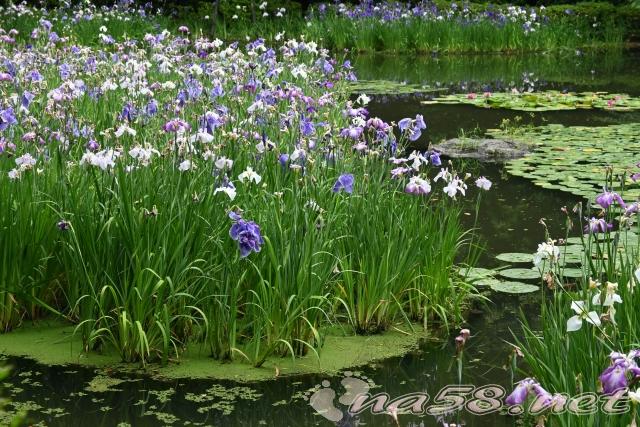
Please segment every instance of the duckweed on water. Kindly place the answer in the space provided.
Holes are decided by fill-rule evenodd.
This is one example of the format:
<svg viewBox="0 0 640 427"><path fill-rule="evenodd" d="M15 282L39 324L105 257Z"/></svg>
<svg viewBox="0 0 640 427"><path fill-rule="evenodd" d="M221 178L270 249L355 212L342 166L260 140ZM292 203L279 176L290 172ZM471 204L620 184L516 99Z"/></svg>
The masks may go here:
<svg viewBox="0 0 640 427"><path fill-rule="evenodd" d="M120 390L116 386L127 381L122 379L114 378L102 375L98 375L93 378L85 389L87 391L91 393L100 393Z"/></svg>

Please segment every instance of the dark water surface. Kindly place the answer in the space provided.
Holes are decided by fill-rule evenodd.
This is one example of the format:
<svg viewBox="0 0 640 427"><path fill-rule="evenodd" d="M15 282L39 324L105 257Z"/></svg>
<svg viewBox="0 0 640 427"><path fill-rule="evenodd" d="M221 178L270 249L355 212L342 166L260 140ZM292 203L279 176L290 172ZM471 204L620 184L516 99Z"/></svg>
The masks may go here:
<svg viewBox="0 0 640 427"><path fill-rule="evenodd" d="M29 421L35 425L60 426L158 426L167 425L246 426L397 426L390 415L373 415L368 412L334 423L317 414L309 404L310 388L323 384L337 393L335 406L344 409L337 399L344 390L340 384L343 377L305 376L251 384L198 380L161 382L142 377L124 377L100 370L71 367L45 367L24 359L9 359L14 370L5 383L4 393L19 408L29 411ZM360 78L396 80L470 88L493 85L518 86L536 78L536 88L565 88L569 90L602 90L640 94L640 57L636 51L620 55L588 55L571 52L559 59L542 56L514 57L492 56L418 59L413 58L359 57L353 61ZM483 174L494 182L493 189L483 195L477 226L488 251L480 261L485 266L494 267L493 255L504 251L533 252L545 234L539 220L543 218L554 236L564 236L560 207L573 205L579 200L572 195L538 188L525 179L508 176L500 164L471 165L474 175ZM519 334L521 311L535 326L540 296L535 293L521 296L491 294L491 301L484 309L471 311L468 323L472 335L464 356L462 383L478 386L497 384L511 392L512 377L507 366L514 334ZM585 111L549 112L534 115L462 106L422 106L415 97L388 97L374 100L369 107L372 114L391 121L422 112L430 126L425 144L446 137L457 136L461 129L468 132L497 127L503 119L519 115L535 124L550 123L593 125L638 121L638 114ZM386 393L393 399L407 393L427 392L432 400L443 386L459 384L453 336L443 340L426 342L409 354L355 370L352 377L371 384L371 393ZM464 411L446 416L446 421L472 426L516 426L516 418L498 414L474 416ZM441 426L443 421L434 416L400 415L400 426ZM86 389L96 375L131 380L112 385L108 391L91 392Z"/></svg>

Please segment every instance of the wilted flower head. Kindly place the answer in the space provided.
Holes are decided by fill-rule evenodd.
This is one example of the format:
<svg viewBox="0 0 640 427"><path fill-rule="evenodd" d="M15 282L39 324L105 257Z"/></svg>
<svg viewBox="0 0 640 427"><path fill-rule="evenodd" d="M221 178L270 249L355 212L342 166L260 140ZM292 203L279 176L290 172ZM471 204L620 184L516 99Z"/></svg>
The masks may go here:
<svg viewBox="0 0 640 427"><path fill-rule="evenodd" d="M456 338L455 341L456 345L456 349L458 353L462 351L463 350L467 340L469 339L470 335L470 330L465 328L466 329L461 329L459 334Z"/></svg>

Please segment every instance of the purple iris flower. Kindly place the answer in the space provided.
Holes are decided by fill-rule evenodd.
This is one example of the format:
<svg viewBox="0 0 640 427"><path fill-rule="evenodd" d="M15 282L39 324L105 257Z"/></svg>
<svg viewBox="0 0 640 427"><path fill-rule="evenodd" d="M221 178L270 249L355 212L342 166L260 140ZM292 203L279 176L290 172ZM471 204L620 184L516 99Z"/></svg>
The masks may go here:
<svg viewBox="0 0 640 427"><path fill-rule="evenodd" d="M604 209L609 208L616 201L620 206L624 208L625 204L620 195L615 192L606 191L596 197L596 202Z"/></svg>
<svg viewBox="0 0 640 427"><path fill-rule="evenodd" d="M235 211L229 211L228 215L230 219L235 222L241 220L242 218L241 213L239 213Z"/></svg>
<svg viewBox="0 0 640 427"><path fill-rule="evenodd" d="M148 103L145 109L148 116L153 116L157 113L158 109L158 105L156 100L155 99L151 99Z"/></svg>
<svg viewBox="0 0 640 427"><path fill-rule="evenodd" d="M364 131L364 127L353 127L345 128L341 130L340 135L343 137L347 137L355 140L359 139L362 135Z"/></svg>
<svg viewBox="0 0 640 427"><path fill-rule="evenodd" d="M260 227L254 221L246 221L242 219L238 219L231 227L229 233L230 237L238 243L241 258L245 258L252 252L260 252L261 246L264 242L261 233Z"/></svg>
<svg viewBox="0 0 640 427"><path fill-rule="evenodd" d="M606 394L612 394L619 389L626 388L628 384L627 371L622 364L616 364L608 367L599 377L599 378L603 386L603 392Z"/></svg>
<svg viewBox="0 0 640 427"><path fill-rule="evenodd" d="M405 188L405 192L410 194L417 195L426 195L430 193L431 189L429 182L425 180L418 177L412 177L408 183Z"/></svg>
<svg viewBox="0 0 640 427"><path fill-rule="evenodd" d="M610 353L611 365L604 370L599 379L602 384L604 393L610 395L621 389L626 388L629 383L629 377L636 379L640 377L640 368L636 363L635 359L640 356L640 351L635 349L626 354L615 352Z"/></svg>
<svg viewBox="0 0 640 427"><path fill-rule="evenodd" d="M303 116L301 121L300 124L300 131L303 136L310 136L314 134L315 132L315 127L312 121L306 117Z"/></svg>
<svg viewBox="0 0 640 427"><path fill-rule="evenodd" d="M353 192L354 176L351 174L342 174L338 179L334 185L332 190L335 194L343 190L350 194Z"/></svg>
<svg viewBox="0 0 640 427"><path fill-rule="evenodd" d="M35 97L35 95L34 94L30 92L25 90L22 95L21 98L21 103L22 107L27 108L28 108L31 103Z"/></svg>
<svg viewBox="0 0 640 427"><path fill-rule="evenodd" d="M416 127L415 127L409 130L409 140L413 142L414 142L419 139L422 133L421 129Z"/></svg>
<svg viewBox="0 0 640 427"><path fill-rule="evenodd" d="M634 214L638 213L639 209L639 204L636 202L626 207L624 214L626 216L630 216L633 214Z"/></svg>
<svg viewBox="0 0 640 427"><path fill-rule="evenodd" d="M286 168L287 164L287 163L289 160L289 155L286 153L284 153L280 155L278 160L281 166Z"/></svg>
<svg viewBox="0 0 640 427"><path fill-rule="evenodd" d="M526 378L518 383L516 387L510 395L505 399L505 403L510 406L523 404L526 400L530 393L532 393L536 396L535 407L542 409L547 407L556 401L557 402L564 398L560 395L553 395L546 390L534 379L530 378Z"/></svg>
<svg viewBox="0 0 640 427"><path fill-rule="evenodd" d="M94 152L99 150L100 146L100 144L92 138L89 141L86 145L86 147L89 151Z"/></svg>
<svg viewBox="0 0 640 427"><path fill-rule="evenodd" d="M408 118L404 118L398 122L398 126L402 132L408 132L409 140L413 142L419 139L422 133L422 130L426 129L426 124L422 115L417 114L415 120Z"/></svg>
<svg viewBox="0 0 640 427"><path fill-rule="evenodd" d="M412 122L412 119L408 118L403 118L405 119L401 119L398 123L398 127L399 127L401 131L403 131L407 130L410 126Z"/></svg>
<svg viewBox="0 0 640 427"><path fill-rule="evenodd" d="M15 116L13 108L10 107L4 110L0 110L0 131L4 131L10 126L17 124L18 122Z"/></svg>
<svg viewBox="0 0 640 427"><path fill-rule="evenodd" d="M221 84L220 85L219 83L215 85L211 91L210 98L211 96L212 100L217 97L220 97L224 95L224 90Z"/></svg>
<svg viewBox="0 0 640 427"><path fill-rule="evenodd" d="M431 153L429 157L430 160L432 165L438 167L436 166L441 166L441 164L440 153L434 151L434 152Z"/></svg>
<svg viewBox="0 0 640 427"><path fill-rule="evenodd" d="M527 378L519 382L511 394L504 400L507 405L521 405L526 399L531 388L536 382L531 378Z"/></svg>
<svg viewBox="0 0 640 427"><path fill-rule="evenodd" d="M190 129L190 125L184 121L178 118L170 120L163 125L163 130L168 133L172 133L170 132L176 133L181 130L186 131Z"/></svg>
<svg viewBox="0 0 640 427"><path fill-rule="evenodd" d="M120 119L122 120L126 120L127 122L132 123L136 118L138 113L134 105L133 105L129 102L124 105L124 106L122 111L120 115Z"/></svg>
<svg viewBox="0 0 640 427"><path fill-rule="evenodd" d="M66 231L70 229L70 223L65 220L60 220L57 224L57 228L61 231Z"/></svg>
<svg viewBox="0 0 640 427"><path fill-rule="evenodd" d="M73 70L71 66L66 63L64 63L60 65L59 70L60 76L62 80L68 80L71 76L73 74Z"/></svg>
<svg viewBox="0 0 640 427"><path fill-rule="evenodd" d="M39 82L45 79L43 77L41 74L38 70L31 70L25 77L33 82Z"/></svg>
<svg viewBox="0 0 640 427"><path fill-rule="evenodd" d="M603 233L612 229L613 225L606 222L606 220L602 218L598 219L593 217L588 220L588 224L584 227L584 232L594 233L601 232Z"/></svg>

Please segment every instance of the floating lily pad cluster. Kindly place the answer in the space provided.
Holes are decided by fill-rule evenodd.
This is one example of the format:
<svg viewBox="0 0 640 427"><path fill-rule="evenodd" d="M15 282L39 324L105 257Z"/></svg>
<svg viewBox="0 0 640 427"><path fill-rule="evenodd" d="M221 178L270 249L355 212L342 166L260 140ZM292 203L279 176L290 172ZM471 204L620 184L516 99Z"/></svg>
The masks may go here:
<svg viewBox="0 0 640 427"><path fill-rule="evenodd" d="M633 97L626 94L613 94L605 92L593 92L565 93L558 91L542 91L544 92L519 93L504 92L477 94L473 93L465 94L452 94L436 98L422 103L427 104L465 104L487 108L498 108L532 112L584 109L601 109L615 111L627 111L640 110L640 97Z"/></svg>
<svg viewBox="0 0 640 427"><path fill-rule="evenodd" d="M510 269L515 271L509 272L506 270L492 270L484 268L468 268L460 270L459 274L479 288L487 287L494 291L513 294L521 294L533 292L540 288L537 286L529 283L525 283L515 280L523 280L538 279L542 276L539 272L528 269ZM511 280L501 280L499 277L510 279ZM526 254L517 254L520 255L528 255ZM507 271L507 274L502 274Z"/></svg>
<svg viewBox="0 0 640 427"><path fill-rule="evenodd" d="M602 192L603 183L606 182L606 165L616 165L617 171L622 171L625 167L636 172L635 165L640 158L640 123L625 124L596 127L573 126L569 127L555 124L531 128L520 129L517 136L501 130L489 130L488 134L496 138L514 138L536 147L532 152L524 157L507 162L507 169L510 174L530 179L535 184L543 188L564 191L581 197L592 198ZM633 200L640 197L640 187L627 178L624 193L625 200ZM614 182L614 190L620 190Z"/></svg>
<svg viewBox="0 0 640 427"><path fill-rule="evenodd" d="M549 265L542 264L538 266L533 266L534 255L530 253L510 253L497 254L496 259L505 263L505 267L492 270L481 268L461 269L460 274L479 287L488 287L495 291L509 293L526 293L535 291L540 288L531 283L539 282ZM563 245L557 246L560 252L557 267L554 272L563 282L580 280L584 277L583 265L589 258L593 260L606 258L606 254L597 251L598 245L594 244L590 245L592 253L587 257L585 253L585 244L590 238L592 242L604 243L612 237L599 232L590 236L586 234L582 236L571 237L566 240ZM616 243L618 252L623 253L629 249L637 251L639 244L639 236L629 230L620 234ZM618 256L616 263L623 258Z"/></svg>
<svg viewBox="0 0 640 427"><path fill-rule="evenodd" d="M359 80L350 83L349 88L352 93L365 93L369 95L402 95L422 93L432 93L443 92L447 90L446 88L438 88L425 85L385 80Z"/></svg>
<svg viewBox="0 0 640 427"><path fill-rule="evenodd" d="M494 291L515 294L534 292L540 288L534 283L539 283L545 272L550 266L545 264L533 266L534 253L507 252L497 255L496 259L503 262L504 266L496 269L478 268L463 268L458 273L479 288L489 288ZM554 272L563 282L580 280L584 277L583 264L586 260L584 243L591 238L593 242L598 241L602 243L608 236L601 234L589 235L570 237L562 245L558 246L560 253ZM617 243L619 252L624 252L628 247L637 249L639 240L637 235L632 232L624 232ZM590 257L595 260L607 256L597 252L597 246L593 243Z"/></svg>

